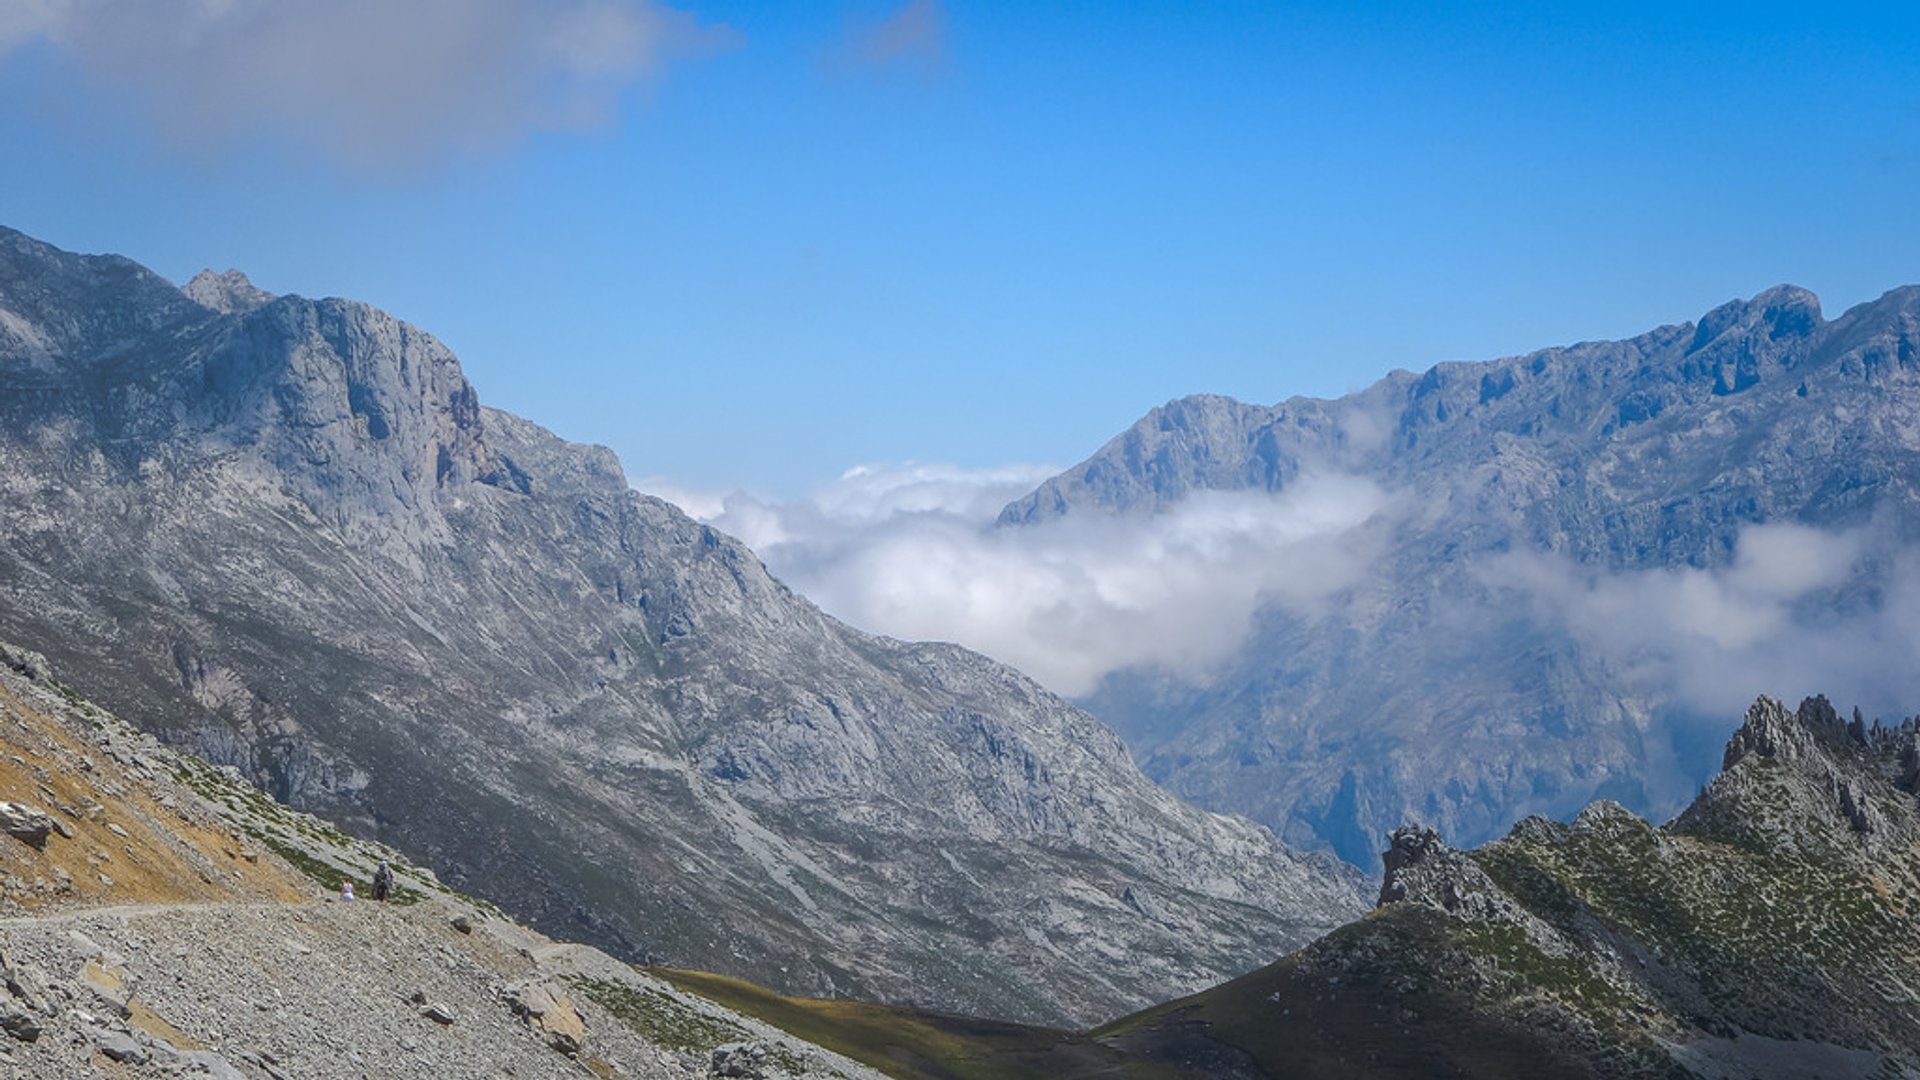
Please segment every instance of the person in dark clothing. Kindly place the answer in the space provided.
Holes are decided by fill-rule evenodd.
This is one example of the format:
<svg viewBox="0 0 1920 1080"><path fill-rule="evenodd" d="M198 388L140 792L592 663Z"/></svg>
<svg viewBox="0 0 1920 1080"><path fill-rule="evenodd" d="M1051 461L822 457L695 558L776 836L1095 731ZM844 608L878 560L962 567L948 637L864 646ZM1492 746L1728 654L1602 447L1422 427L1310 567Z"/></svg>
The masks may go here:
<svg viewBox="0 0 1920 1080"><path fill-rule="evenodd" d="M373 877L373 898L377 901L385 901L390 898L394 883L394 875L388 863L381 861Z"/></svg>

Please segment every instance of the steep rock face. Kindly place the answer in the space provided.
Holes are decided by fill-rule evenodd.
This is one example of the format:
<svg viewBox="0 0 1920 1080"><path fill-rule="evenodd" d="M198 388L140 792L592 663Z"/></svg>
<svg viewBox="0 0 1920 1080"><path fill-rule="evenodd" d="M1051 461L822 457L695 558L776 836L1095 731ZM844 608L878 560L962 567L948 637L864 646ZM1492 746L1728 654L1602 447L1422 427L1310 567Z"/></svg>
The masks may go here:
<svg viewBox="0 0 1920 1080"><path fill-rule="evenodd" d="M1467 853L1449 848L1429 829L1396 832L1380 909L1279 963L1219 988L1114 1024L1107 1038L1148 1058L1187 1057L1214 1040L1252 1059L1247 1076L1503 1076L1768 1078L1920 1076L1920 924L1920 805L1911 782L1916 722L1890 727L1843 724L1824 698L1807 699L1796 711L1762 697L1726 748L1726 768L1680 817L1658 829L1608 802L1593 804L1569 825L1529 818L1505 838Z"/></svg>
<svg viewBox="0 0 1920 1080"><path fill-rule="evenodd" d="M1327 846L1363 865L1392 826L1416 818L1472 843L1531 813L1565 816L1593 798L1615 798L1643 812L1673 812L1710 773L1715 737L1697 697L1677 693L1659 651L1604 647L1642 614L1629 609L1577 623L1560 610L1567 596L1592 597L1635 574L1732 571L1742 530L1757 523L1804 525L1831 533L1870 528L1892 546L1920 536L1920 445L1906 420L1920 402L1920 289L1901 289L1826 322L1812 293L1786 285L1630 340L1587 343L1483 363L1444 363L1420 375L1399 372L1339 401L1295 399L1269 408L1200 397L1159 408L1085 462L1005 508L1002 527L1019 527L1057 516L1152 511L1194 490L1284 491L1303 473L1359 477L1389 493L1389 509L1363 528L1368 549L1381 552L1366 572L1317 610L1269 607L1242 648L1202 678L1131 669L1112 676L1082 703L1122 732L1150 775L1208 807L1253 815L1298 845ZM1897 573L1881 552L1813 599L1823 611L1851 614L1878 610Z"/></svg>
<svg viewBox="0 0 1920 1080"><path fill-rule="evenodd" d="M1357 875L1324 859L1296 857L1252 823L1196 812L1140 776L1111 732L1015 673L961 649L872 638L836 623L787 590L739 543L628 487L614 457L480 404L451 354L430 336L362 303L180 292L125 260L78 257L0 232L0 456L0 632L44 650L111 707L273 791L441 866L451 881L548 927L636 956L739 974L785 989L823 995L858 994L1056 1021L1093 1019L1237 972L1345 917L1360 905Z"/></svg>

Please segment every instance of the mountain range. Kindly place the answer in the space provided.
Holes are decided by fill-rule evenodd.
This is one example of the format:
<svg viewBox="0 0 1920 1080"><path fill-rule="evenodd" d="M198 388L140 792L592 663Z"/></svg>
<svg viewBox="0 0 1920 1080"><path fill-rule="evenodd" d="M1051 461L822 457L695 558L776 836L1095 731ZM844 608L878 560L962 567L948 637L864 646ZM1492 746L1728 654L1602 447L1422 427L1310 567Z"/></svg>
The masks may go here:
<svg viewBox="0 0 1920 1080"><path fill-rule="evenodd" d="M1015 530L1059 519L1156 515L1202 492L1286 493L1348 483L1378 494L1382 509L1337 539L1357 568L1316 584L1310 597L1269 596L1236 649L1202 672L1142 666L1114 672L1080 702L1123 734L1147 773L1202 805L1262 820L1297 846L1328 849L1369 868L1389 831L1410 821L1436 826L1463 843L1486 841L1529 813L1564 818L1600 797L1661 817L1680 809L1714 770L1721 717L1759 688L1782 696L1838 687L1873 710L1897 715L1920 691L1908 659L1919 645L1920 563L1912 554L1919 529L1920 288L1901 288L1828 321L1811 292L1784 285L1636 337L1396 373L1339 400L1296 398L1271 407L1200 395L1158 407L1090 458L1004 508L998 527Z"/></svg>
<svg viewBox="0 0 1920 1080"><path fill-rule="evenodd" d="M620 954L738 975L790 992L865 997L1076 1025L1103 1019L1252 968L1365 909L1363 875L1323 855L1297 856L1252 822L1198 811L1145 779L1111 730L1012 670L955 646L889 641L841 625L777 582L742 544L631 488L610 451L569 443L526 420L483 406L452 354L429 334L361 302L268 295L237 274L204 274L181 289L125 258L73 254L0 230L0 634L47 654L81 691L174 745L236 770L271 794L437 866L450 883L550 930Z"/></svg>

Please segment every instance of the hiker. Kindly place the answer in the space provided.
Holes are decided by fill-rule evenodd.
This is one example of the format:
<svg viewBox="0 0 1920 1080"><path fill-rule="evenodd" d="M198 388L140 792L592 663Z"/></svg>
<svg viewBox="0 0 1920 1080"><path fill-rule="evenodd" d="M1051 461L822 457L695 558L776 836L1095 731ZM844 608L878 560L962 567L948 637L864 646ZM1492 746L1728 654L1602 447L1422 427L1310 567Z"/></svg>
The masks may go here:
<svg viewBox="0 0 1920 1080"><path fill-rule="evenodd" d="M352 879L348 878L343 878L341 888L341 893L339 899L343 902L349 902L355 900L354 891L354 885Z"/></svg>
<svg viewBox="0 0 1920 1080"><path fill-rule="evenodd" d="M373 899L377 901L385 901L390 898L394 884L394 875L388 863L381 860L373 877Z"/></svg>

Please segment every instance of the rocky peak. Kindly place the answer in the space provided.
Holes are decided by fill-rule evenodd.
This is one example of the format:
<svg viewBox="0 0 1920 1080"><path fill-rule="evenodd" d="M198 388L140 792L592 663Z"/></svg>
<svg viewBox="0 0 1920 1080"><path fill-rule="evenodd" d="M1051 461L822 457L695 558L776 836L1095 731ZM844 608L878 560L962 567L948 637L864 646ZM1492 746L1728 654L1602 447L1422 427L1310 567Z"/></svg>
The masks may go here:
<svg viewBox="0 0 1920 1080"><path fill-rule="evenodd" d="M1403 826L1390 833L1390 847L1383 855L1385 875L1379 899L1380 906L1404 901L1423 904L1469 920L1490 921L1510 921L1518 915L1516 907L1468 854L1448 846L1434 828L1420 826Z"/></svg>
<svg viewBox="0 0 1920 1080"><path fill-rule="evenodd" d="M177 288L142 266L119 256L82 255L64 251L10 229L0 228L0 371L17 371L26 366L47 375L70 370L75 363L124 353L131 344L158 332L172 332L189 322L210 317L205 308L188 300Z"/></svg>
<svg viewBox="0 0 1920 1080"><path fill-rule="evenodd" d="M1920 752L1912 720L1893 727L1869 726L1857 713L1845 721L1825 697L1816 695L1792 711L1771 697L1757 699L1726 748L1723 771L1675 822L1677 831L1721 837L1833 858L1877 860L1920 837L1920 810L1911 797L1920 768Z"/></svg>
<svg viewBox="0 0 1920 1080"><path fill-rule="evenodd" d="M1696 351L1730 334L1763 333L1770 339L1789 336L1804 337L1822 325L1821 305L1816 295L1803 288L1782 283L1751 298L1731 300L1710 311L1699 320L1690 351Z"/></svg>
<svg viewBox="0 0 1920 1080"><path fill-rule="evenodd" d="M1437 830L1423 826L1408 825L1397 828L1390 834L1388 850L1382 854L1384 869L1384 879L1379 901L1383 904L1405 898L1405 889L1399 879L1403 872L1451 850L1445 844Z"/></svg>
<svg viewBox="0 0 1920 1080"><path fill-rule="evenodd" d="M1762 695L1747 711L1743 724L1730 739L1723 756L1722 772L1727 772L1743 761L1754 757L1790 761L1800 760L1810 755L1817 744L1836 748L1851 740L1848 725L1842 722L1836 710L1823 695L1805 699L1797 711L1789 712L1784 703Z"/></svg>
<svg viewBox="0 0 1920 1080"><path fill-rule="evenodd" d="M232 268L221 274L216 274L209 268L201 271L181 290L186 296L205 307L222 314L244 314L264 306L276 298L273 294L255 287L243 272Z"/></svg>
<svg viewBox="0 0 1920 1080"><path fill-rule="evenodd" d="M1823 325L1819 302L1812 292L1783 284L1747 300L1735 300L1716 308L1700 320L1688 351L1688 370L1712 376L1714 395L1723 396L1741 392L1760 382L1770 369L1791 365L1796 350Z"/></svg>

